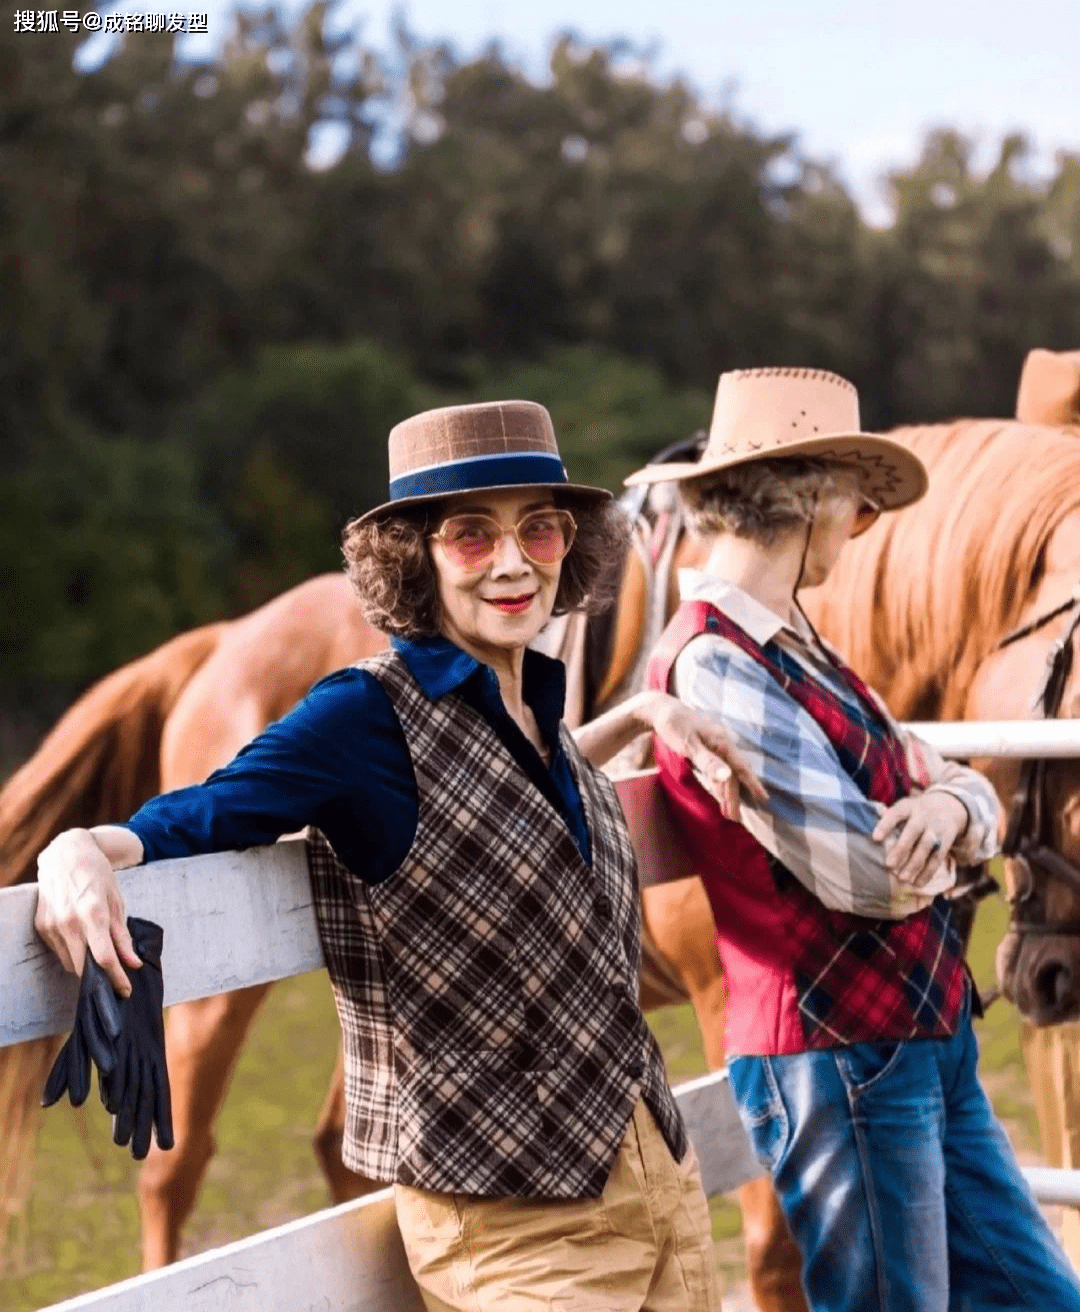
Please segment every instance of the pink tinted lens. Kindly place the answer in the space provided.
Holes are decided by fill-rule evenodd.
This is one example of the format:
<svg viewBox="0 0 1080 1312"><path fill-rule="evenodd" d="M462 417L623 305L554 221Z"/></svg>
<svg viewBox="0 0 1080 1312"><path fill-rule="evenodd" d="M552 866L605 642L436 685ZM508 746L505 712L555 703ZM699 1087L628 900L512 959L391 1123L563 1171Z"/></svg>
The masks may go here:
<svg viewBox="0 0 1080 1312"><path fill-rule="evenodd" d="M502 534L498 524L484 516L459 516L445 521L440 534L445 548L452 558L467 566L478 564L493 555Z"/></svg>
<svg viewBox="0 0 1080 1312"><path fill-rule="evenodd" d="M569 517L557 511L547 512L541 511L527 517L518 524L518 536L523 552L536 564L555 564L565 556L573 540L573 525Z"/></svg>

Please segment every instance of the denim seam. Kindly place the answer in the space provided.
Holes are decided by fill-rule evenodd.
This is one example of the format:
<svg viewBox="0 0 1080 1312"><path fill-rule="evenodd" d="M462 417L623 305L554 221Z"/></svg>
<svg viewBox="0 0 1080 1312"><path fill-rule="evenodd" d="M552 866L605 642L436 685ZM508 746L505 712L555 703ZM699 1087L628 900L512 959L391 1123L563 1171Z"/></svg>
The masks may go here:
<svg viewBox="0 0 1080 1312"><path fill-rule="evenodd" d="M996 1248L984 1235L983 1231L965 1205L964 1199L961 1192L946 1182L946 1195L962 1215L981 1245L997 1266L1002 1275L1026 1308L1035 1308L1026 1293L1018 1286L1009 1269L999 1254Z"/></svg>
<svg viewBox="0 0 1080 1312"><path fill-rule="evenodd" d="M768 1089L769 1099L768 1106L753 1112L745 1109L732 1084L732 1092L735 1097L736 1107L751 1144L752 1151L760 1163L771 1176L790 1141L790 1120L769 1055L747 1059L760 1062L763 1077ZM774 1152L763 1155L758 1146L758 1132L773 1124L779 1129L778 1146Z"/></svg>
<svg viewBox="0 0 1080 1312"><path fill-rule="evenodd" d="M1034 1307L1028 1296L1017 1284L1010 1271L996 1248L987 1238L966 1205L963 1194L946 1179L945 1191L947 1200L954 1204L958 1212L964 1219L979 1242L998 1268L1005 1280L1022 1302L1024 1307L1030 1308ZM970 1023L970 1014L972 981L969 976L965 983L965 1000L953 1039ZM954 1077L953 1086L960 1080L959 1070ZM950 1088L948 1096L953 1092Z"/></svg>
<svg viewBox="0 0 1080 1312"><path fill-rule="evenodd" d="M770 1173L778 1166L790 1140L790 1120L770 1058L767 1056L762 1058L763 1070L769 1090L772 1106L770 1120L777 1122L779 1132L776 1151L770 1155L771 1159L767 1166Z"/></svg>
<svg viewBox="0 0 1080 1312"><path fill-rule="evenodd" d="M883 1044L889 1042L893 1043L894 1049L880 1070L865 1082L859 1083L851 1079L851 1071L845 1067L842 1056L847 1051L847 1047L837 1048L836 1062L840 1076L848 1094L849 1100L871 1091L891 1073L899 1063L904 1053L904 1045L909 1040L896 1040L894 1041L874 1041Z"/></svg>
<svg viewBox="0 0 1080 1312"><path fill-rule="evenodd" d="M881 1223L877 1205L876 1194L872 1186L872 1173L869 1166L869 1150L857 1119L854 1095L848 1089L848 1101L851 1120L860 1166L877 1270L876 1280L879 1311L889 1307L888 1290Z"/></svg>

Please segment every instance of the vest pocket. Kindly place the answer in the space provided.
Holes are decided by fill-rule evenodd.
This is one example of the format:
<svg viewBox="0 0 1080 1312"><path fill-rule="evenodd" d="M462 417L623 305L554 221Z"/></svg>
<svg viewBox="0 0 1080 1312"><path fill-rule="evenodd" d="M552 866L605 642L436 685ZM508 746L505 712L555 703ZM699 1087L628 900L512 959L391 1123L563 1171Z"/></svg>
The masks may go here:
<svg viewBox="0 0 1080 1312"><path fill-rule="evenodd" d="M451 1049L431 1054L426 1060L434 1071L445 1073L458 1073L462 1068L477 1069L487 1067L509 1073L541 1072L551 1070L556 1054L521 1036L497 1047L478 1049Z"/></svg>
<svg viewBox="0 0 1080 1312"><path fill-rule="evenodd" d="M490 1177L498 1173L500 1160L529 1154L541 1138L541 1111L536 1092L539 1073L551 1063L549 1053L517 1039L496 1048L472 1049L453 1048L419 1055L399 1070L399 1156L409 1183L467 1193L490 1193ZM491 1145L481 1161L475 1160L478 1141Z"/></svg>

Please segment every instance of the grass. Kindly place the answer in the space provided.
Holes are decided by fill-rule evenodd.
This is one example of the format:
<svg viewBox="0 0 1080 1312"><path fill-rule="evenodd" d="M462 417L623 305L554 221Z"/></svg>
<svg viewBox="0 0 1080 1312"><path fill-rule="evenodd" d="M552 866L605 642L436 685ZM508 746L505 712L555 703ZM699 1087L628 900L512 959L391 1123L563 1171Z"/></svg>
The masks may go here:
<svg viewBox="0 0 1080 1312"><path fill-rule="evenodd" d="M312 1128L330 1078L337 1046L337 1025L326 978L320 972L277 985L257 1019L240 1060L217 1130L218 1149L185 1235L185 1255L243 1237L328 1204L328 1198L310 1146ZM138 1214L134 1189L136 1169L126 1151L111 1145L105 1111L92 1099L78 1112L63 1104L46 1113L39 1141L22 1270L0 1270L0 1307L7 1312L26 1312L137 1273L140 1267ZM1021 1059L1018 1022L1013 1007L1000 1000L978 1026L987 1084L1017 1148L1029 1153L1037 1148L1037 1130ZM650 1016L674 1081L702 1073L707 1066L690 1007L667 1008ZM730 1198L712 1200L713 1235L725 1287L731 1291L744 1280L740 1210ZM993 951L1004 929L1006 908L998 898L982 904L969 955L976 980L988 985L993 979Z"/></svg>
<svg viewBox="0 0 1080 1312"><path fill-rule="evenodd" d="M185 1255L237 1239L327 1205L329 1200L311 1149L312 1128L330 1080L336 1054L337 1022L326 977L322 972L286 981L272 990L245 1047L216 1130L218 1150L205 1179L196 1210L185 1232ZM62 1102L45 1114L39 1141L26 1238L25 1269L0 1275L0 1309L22 1312L137 1274L141 1264L135 1182L137 1167L128 1154L110 1143L108 1116L93 1096L81 1110Z"/></svg>

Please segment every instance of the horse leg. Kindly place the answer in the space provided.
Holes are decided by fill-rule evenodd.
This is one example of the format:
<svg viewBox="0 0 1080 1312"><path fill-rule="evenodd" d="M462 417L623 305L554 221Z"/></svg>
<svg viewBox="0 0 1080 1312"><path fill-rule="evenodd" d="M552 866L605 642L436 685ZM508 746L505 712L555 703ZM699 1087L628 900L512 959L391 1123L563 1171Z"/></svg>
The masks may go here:
<svg viewBox="0 0 1080 1312"><path fill-rule="evenodd" d="M742 1215L749 1276L754 1299L761 1312L806 1312L807 1307L801 1279L802 1260L800 1252L791 1234L769 1177L764 1176L741 1186L738 1192Z"/></svg>
<svg viewBox="0 0 1080 1312"><path fill-rule="evenodd" d="M314 1151L328 1186L332 1202L336 1204L356 1198L386 1187L385 1182L371 1180L351 1170L344 1165L341 1154L345 1123L344 1071L342 1049L339 1044L336 1064L325 1100L319 1114L313 1139Z"/></svg>
<svg viewBox="0 0 1080 1312"><path fill-rule="evenodd" d="M181 1229L194 1207L200 1183L216 1148L211 1128L225 1096L247 1030L271 985L265 984L171 1007L167 1020L166 1051L171 1088L175 1147L165 1153L153 1145L140 1175L138 1188L142 1221L144 1271L174 1262L179 1254Z"/></svg>
<svg viewBox="0 0 1080 1312"><path fill-rule="evenodd" d="M1040 1132L1044 1158L1049 1166L1074 1170L1080 1163L1080 1025L1074 1021L1042 1028L1021 1019L1021 1044ZM1067 1256L1075 1269L1080 1270L1080 1209L1068 1207L1062 1209L1061 1239Z"/></svg>
<svg viewBox="0 0 1080 1312"><path fill-rule="evenodd" d="M716 932L710 904L700 879L694 878L646 888L642 899L653 942L677 968L692 1002L701 1032L708 1066L714 1070L724 1065L726 1006L723 973L716 942ZM749 1278L755 1302L762 1312L807 1312L801 1280L801 1255L790 1232L768 1177L744 1184L739 1190Z"/></svg>

